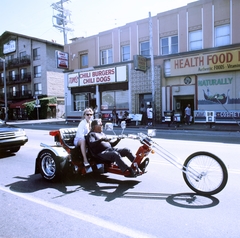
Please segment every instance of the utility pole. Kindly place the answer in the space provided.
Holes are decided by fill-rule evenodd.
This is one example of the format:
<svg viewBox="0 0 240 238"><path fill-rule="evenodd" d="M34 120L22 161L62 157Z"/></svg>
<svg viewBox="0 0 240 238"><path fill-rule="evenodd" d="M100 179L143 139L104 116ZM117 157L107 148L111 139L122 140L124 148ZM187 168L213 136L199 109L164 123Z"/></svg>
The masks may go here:
<svg viewBox="0 0 240 238"><path fill-rule="evenodd" d="M152 90L152 102L153 118L153 124L155 124L156 115L155 104L155 84L154 77L155 79L154 69L154 65L153 48L153 38L152 27L152 23L151 12L149 12L149 26L150 46L151 65L151 74Z"/></svg>
<svg viewBox="0 0 240 238"><path fill-rule="evenodd" d="M70 2L70 0L62 0L52 4L51 7L52 7L54 12L53 13L52 19L53 23L53 27L57 28L61 32L63 32L64 41L64 45L67 44L67 33L72 31L74 30L65 26L68 25L66 24L71 23L70 15L71 17L71 12L63 7L63 3L68 2Z"/></svg>
<svg viewBox="0 0 240 238"><path fill-rule="evenodd" d="M7 122L8 118L8 109L7 100L7 96L6 81L6 60L0 57L0 59L3 63L3 71L4 69L3 75L4 79L3 77L4 81L4 90L5 106L5 122Z"/></svg>

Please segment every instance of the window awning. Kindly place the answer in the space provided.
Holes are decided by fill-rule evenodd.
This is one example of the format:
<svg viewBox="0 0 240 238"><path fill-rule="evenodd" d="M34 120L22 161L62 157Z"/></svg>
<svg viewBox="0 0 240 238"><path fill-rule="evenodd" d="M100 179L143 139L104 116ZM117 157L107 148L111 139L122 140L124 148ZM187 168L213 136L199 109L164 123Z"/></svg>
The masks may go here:
<svg viewBox="0 0 240 238"><path fill-rule="evenodd" d="M33 99L26 99L28 100L18 101L20 102L11 103L9 107L13 109L20 108L25 108L25 106L23 104L27 102L33 101Z"/></svg>

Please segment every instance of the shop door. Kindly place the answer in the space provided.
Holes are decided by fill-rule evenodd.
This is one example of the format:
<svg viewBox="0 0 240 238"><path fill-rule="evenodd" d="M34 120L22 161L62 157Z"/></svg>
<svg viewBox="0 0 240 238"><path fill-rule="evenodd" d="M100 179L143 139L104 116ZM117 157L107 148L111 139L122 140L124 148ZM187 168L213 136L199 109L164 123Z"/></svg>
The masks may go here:
<svg viewBox="0 0 240 238"><path fill-rule="evenodd" d="M189 103L191 105L192 115L193 117L194 105L194 98L192 97L175 97L175 105L173 109L175 114L180 114L181 120L183 123L184 121L185 109Z"/></svg>

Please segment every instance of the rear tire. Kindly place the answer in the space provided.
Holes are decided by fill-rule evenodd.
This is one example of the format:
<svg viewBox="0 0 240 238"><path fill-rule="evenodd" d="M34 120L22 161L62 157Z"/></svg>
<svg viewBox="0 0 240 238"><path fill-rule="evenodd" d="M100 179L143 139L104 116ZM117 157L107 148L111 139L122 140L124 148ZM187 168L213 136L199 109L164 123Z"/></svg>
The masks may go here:
<svg viewBox="0 0 240 238"><path fill-rule="evenodd" d="M43 178L49 181L55 181L59 179L60 171L60 165L58 160L57 162L56 156L54 153L48 150L43 150L39 155L39 166L40 172Z"/></svg>
<svg viewBox="0 0 240 238"><path fill-rule="evenodd" d="M196 152L188 157L185 162L183 170L187 172L183 172L183 177L186 183L189 187L191 189L197 193L201 195L205 195L207 196L216 194L223 190L227 183L228 178L228 174L227 169L224 163L216 156L208 152ZM192 177L190 171L194 170L199 176L198 180Z"/></svg>

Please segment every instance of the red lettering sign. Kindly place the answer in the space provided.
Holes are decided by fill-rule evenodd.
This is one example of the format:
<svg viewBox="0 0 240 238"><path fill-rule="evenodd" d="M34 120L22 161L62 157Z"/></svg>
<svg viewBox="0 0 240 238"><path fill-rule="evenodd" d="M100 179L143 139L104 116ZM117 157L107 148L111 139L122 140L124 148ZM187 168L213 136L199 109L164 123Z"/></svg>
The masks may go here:
<svg viewBox="0 0 240 238"><path fill-rule="evenodd" d="M222 53L218 55L217 54L209 55L207 57L207 63L208 65L213 64L217 64L222 63L220 64L227 63L228 63L232 61L233 60L233 56L232 53L228 52L229 53Z"/></svg>
<svg viewBox="0 0 240 238"><path fill-rule="evenodd" d="M69 82L70 84L74 83L78 83L78 77L76 76L74 77L69 77Z"/></svg>
<svg viewBox="0 0 240 238"><path fill-rule="evenodd" d="M193 57L184 59L180 59L174 60L174 65L175 69L191 67L195 67L198 66L196 67L203 66L204 64L204 57L202 56L198 56L200 57Z"/></svg>

